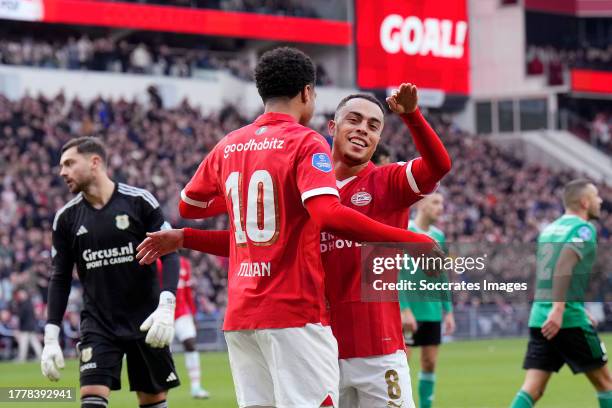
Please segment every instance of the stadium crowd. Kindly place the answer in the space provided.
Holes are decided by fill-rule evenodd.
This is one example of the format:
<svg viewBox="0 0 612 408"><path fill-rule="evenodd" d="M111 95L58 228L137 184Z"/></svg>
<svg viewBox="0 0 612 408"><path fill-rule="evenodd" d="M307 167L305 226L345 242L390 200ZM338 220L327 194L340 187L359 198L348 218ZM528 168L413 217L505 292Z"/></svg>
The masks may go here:
<svg viewBox="0 0 612 408"><path fill-rule="evenodd" d="M119 0L125 2L144 3L169 6L211 9L252 13L279 15L287 16L311 18L321 18L319 14L308 0ZM103 1L113 1L111 0L100 0Z"/></svg>
<svg viewBox="0 0 612 408"><path fill-rule="evenodd" d="M159 94L152 88L148 105L129 101L97 99L88 104L78 100L68 100L61 94L54 97L30 96L14 101L0 95L0 359L26 319L39 334L44 319L48 280L50 272L51 224L55 213L71 196L57 172L61 146L73 136L94 135L104 139L109 149L109 168L113 179L150 190L158 197L167 218L175 226L195 225L205 228L221 229L226 227L225 216L194 225L178 216L178 194L208 151L229 131L246 124L249 118L242 117L237 110L229 106L217 112L204 114L187 101L172 109L163 109ZM452 171L445 179L440 189L446 198L445 218L441 227L450 242L491 243L534 242L542 227L559 216L562 210L559 198L562 186L576 175L571 172L554 172L542 165L526 163L517 153L502 150L483 137L470 137L441 116L430 115L430 121L446 145L454 162ZM226 299L226 259L188 251L187 256L192 262L199 319L205 316L222 316ZM400 119L389 116L382 139L392 161L408 159L416 155L412 140ZM75 280L64 325L65 342L69 345L76 341L81 297L79 283ZM600 242L610 242L612 233L612 188L600 185L600 193L604 199L601 221L597 223L600 231ZM477 301L462 299L461 308L481 308ZM23 307L22 287L29 296L32 308ZM502 302L498 306L502 317L509 312L508 305Z"/></svg>
<svg viewBox="0 0 612 408"><path fill-rule="evenodd" d="M219 52L198 48L170 47L166 45L147 44L143 42L131 43L124 39L116 40L106 36L92 38L82 34L79 38L73 37L49 39L37 37L21 37L13 39L0 39L0 64L74 70L89 70L179 77L183 78L197 76L199 70L224 70L243 80L252 80L253 67L250 61L231 52ZM317 85L330 85L332 81L322 65L317 65Z"/></svg>
<svg viewBox="0 0 612 408"><path fill-rule="evenodd" d="M561 85L566 83L566 73L569 68L584 68L602 70L612 70L612 45L608 45L606 49L588 45L588 44L578 49L564 49L551 46L541 47L530 45L527 50L526 67L528 75L546 75L549 85Z"/></svg>
<svg viewBox="0 0 612 408"><path fill-rule="evenodd" d="M568 130L578 137L607 154L612 156L612 112L603 110L591 115L580 115L574 112L567 113Z"/></svg>

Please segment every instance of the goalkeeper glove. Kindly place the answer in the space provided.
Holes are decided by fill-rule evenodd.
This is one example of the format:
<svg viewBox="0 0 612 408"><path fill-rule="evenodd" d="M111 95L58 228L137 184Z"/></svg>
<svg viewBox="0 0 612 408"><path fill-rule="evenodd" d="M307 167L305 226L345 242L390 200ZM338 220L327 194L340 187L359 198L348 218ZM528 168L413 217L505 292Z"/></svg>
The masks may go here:
<svg viewBox="0 0 612 408"><path fill-rule="evenodd" d="M59 340L60 327L53 324L45 324L44 342L44 346L41 357L41 370L43 375L52 381L58 381L60 377L59 369L64 369L64 360L62 351L59 344Z"/></svg>
<svg viewBox="0 0 612 408"><path fill-rule="evenodd" d="M170 291L163 291L160 295L159 304L156 310L144 321L140 327L141 332L148 331L144 342L155 348L163 348L171 343L174 336L174 323L175 301L175 297Z"/></svg>

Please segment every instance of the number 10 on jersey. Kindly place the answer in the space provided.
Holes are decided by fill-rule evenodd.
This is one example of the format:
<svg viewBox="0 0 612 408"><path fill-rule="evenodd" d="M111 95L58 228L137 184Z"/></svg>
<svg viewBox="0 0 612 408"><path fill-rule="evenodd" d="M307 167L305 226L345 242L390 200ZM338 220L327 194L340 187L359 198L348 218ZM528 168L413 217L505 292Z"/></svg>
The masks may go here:
<svg viewBox="0 0 612 408"><path fill-rule="evenodd" d="M243 178L241 172L232 172L227 178L225 184L225 191L231 202L231 207L233 214L233 223L235 230L235 240L238 245L246 244L247 238L256 245L272 245L278 238L278 231L279 223L276 205L276 194L273 178L267 170L257 170L252 174L248 184L246 203L246 215L242 198Z"/></svg>

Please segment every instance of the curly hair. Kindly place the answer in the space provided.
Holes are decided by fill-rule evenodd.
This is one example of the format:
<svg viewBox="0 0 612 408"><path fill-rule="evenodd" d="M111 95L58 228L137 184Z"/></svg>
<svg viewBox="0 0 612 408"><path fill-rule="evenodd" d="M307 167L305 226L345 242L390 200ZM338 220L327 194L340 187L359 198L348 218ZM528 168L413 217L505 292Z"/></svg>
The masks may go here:
<svg viewBox="0 0 612 408"><path fill-rule="evenodd" d="M314 85L316 80L316 73L314 64L310 57L298 49L287 47L280 47L266 52L261 56L255 70L255 80L259 95L260 95L265 104L270 98L281 97L293 98L309 84Z"/></svg>

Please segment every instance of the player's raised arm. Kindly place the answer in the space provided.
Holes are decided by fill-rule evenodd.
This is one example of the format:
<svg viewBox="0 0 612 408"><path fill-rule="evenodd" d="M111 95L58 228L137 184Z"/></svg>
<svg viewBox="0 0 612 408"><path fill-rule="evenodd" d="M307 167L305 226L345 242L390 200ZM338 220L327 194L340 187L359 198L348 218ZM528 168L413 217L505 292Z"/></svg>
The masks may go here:
<svg viewBox="0 0 612 408"><path fill-rule="evenodd" d="M60 376L59 369L64 368L63 354L59 344L60 328L67 305L71 287L72 273L75 261L69 244L69 240L61 209L54 219L52 234L52 261L53 269L49 283L47 311L48 320L45 326L44 346L41 358L41 369L43 375L53 381L59 380Z"/></svg>
<svg viewBox="0 0 612 408"><path fill-rule="evenodd" d="M371 242L410 242L427 244L427 250L438 246L429 236L393 227L377 222L366 216L341 204L333 173L333 168L330 157L329 146L318 133L312 132L311 136L305 137L296 156L296 177L303 204L311 217L320 228L352 241Z"/></svg>
<svg viewBox="0 0 612 408"><path fill-rule="evenodd" d="M408 163L406 171L407 179L412 192L419 195L431 193L435 188L437 184L451 169L451 159L441 140L425 119L418 108L418 95L416 86L409 83L403 83L387 100L389 108L400 116L411 132L416 148L421 156ZM404 177L400 182L404 184Z"/></svg>

